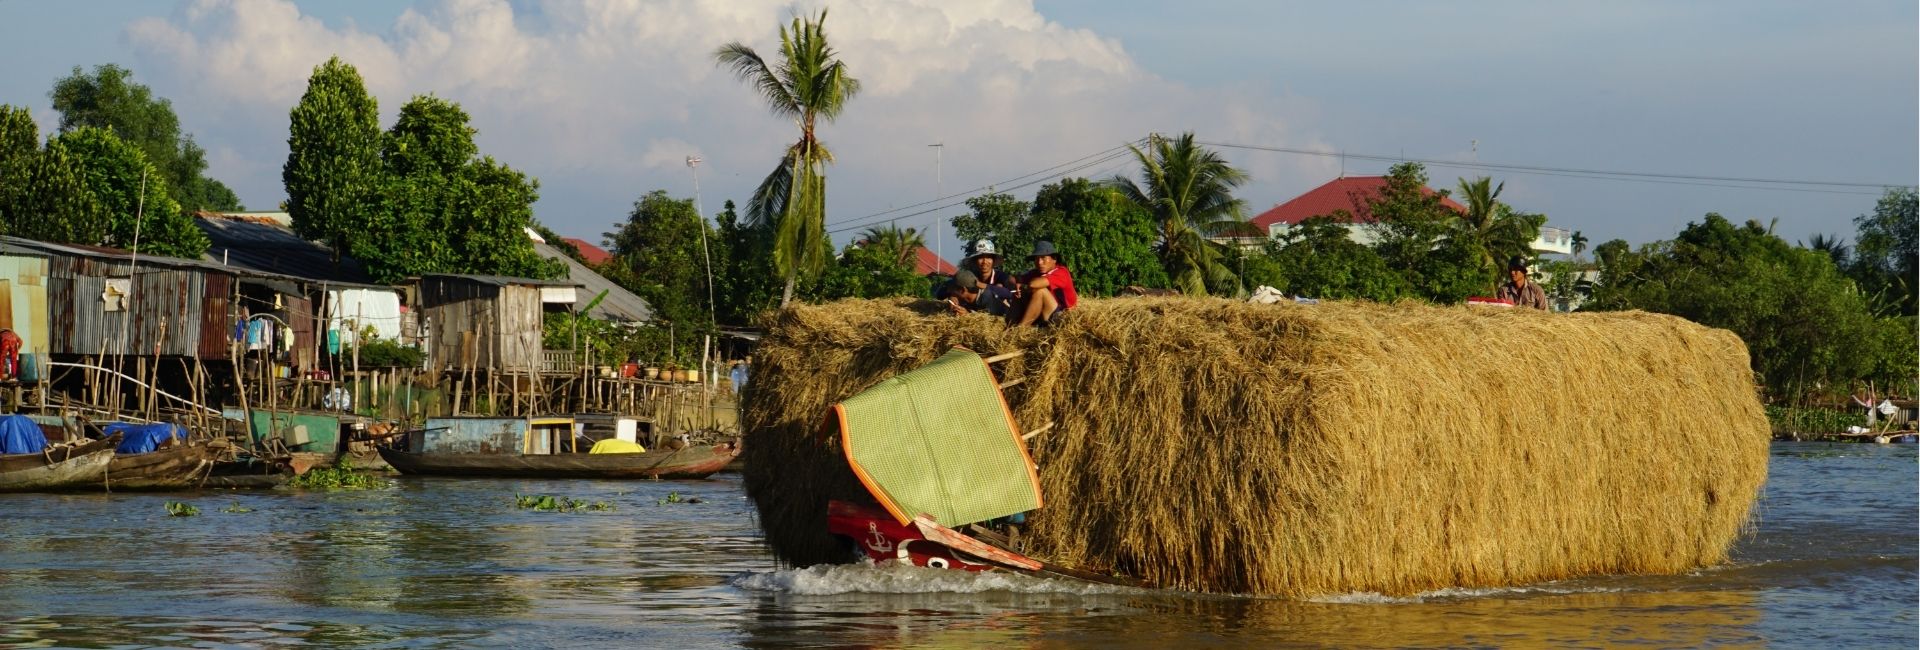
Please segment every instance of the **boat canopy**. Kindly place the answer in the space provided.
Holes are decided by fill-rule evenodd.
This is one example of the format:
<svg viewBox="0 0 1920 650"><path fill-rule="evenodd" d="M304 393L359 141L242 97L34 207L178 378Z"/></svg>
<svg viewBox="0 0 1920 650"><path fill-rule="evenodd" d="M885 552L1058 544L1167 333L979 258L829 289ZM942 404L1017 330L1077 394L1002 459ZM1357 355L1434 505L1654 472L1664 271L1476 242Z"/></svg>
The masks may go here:
<svg viewBox="0 0 1920 650"><path fill-rule="evenodd" d="M48 446L48 442L43 432L34 421L23 415L9 414L0 417L0 455L41 453Z"/></svg>
<svg viewBox="0 0 1920 650"><path fill-rule="evenodd" d="M977 354L957 348L923 367L892 377L833 407L828 425L836 428L850 467L880 504L903 525L924 512L946 527L955 527L1037 509L1043 505L1037 473L988 364Z"/></svg>

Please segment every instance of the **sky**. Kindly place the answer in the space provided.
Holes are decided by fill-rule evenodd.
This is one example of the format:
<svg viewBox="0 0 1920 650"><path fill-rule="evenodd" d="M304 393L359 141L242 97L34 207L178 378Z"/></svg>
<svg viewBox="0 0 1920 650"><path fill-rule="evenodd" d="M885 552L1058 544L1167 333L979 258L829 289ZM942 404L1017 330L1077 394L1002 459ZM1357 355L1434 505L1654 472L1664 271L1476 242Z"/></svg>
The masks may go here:
<svg viewBox="0 0 1920 650"><path fill-rule="evenodd" d="M745 200L798 130L769 113L753 90L713 64L713 49L736 40L771 54L778 30L796 12L828 8L827 34L864 89L820 135L837 157L829 172L828 225L841 243L875 223L937 230L931 244L951 259L960 254L945 219L965 211L962 200L991 186L1024 199L1062 174L1098 178L1138 171L1119 146L1154 133L1194 132L1251 177L1239 191L1249 217L1342 175L1379 175L1397 159L1425 161L1436 189L1485 174L1504 184L1503 201L1600 242L1665 240L1709 212L1772 223L1791 242L1819 232L1853 238L1853 217L1871 211L1885 185L1914 185L1920 173L1920 12L1911 0L1823 3L1752 1L1559 3L1517 1L1339 2L1033 0L780 2L756 0L427 0L419 2L246 0L132 1L0 0L0 103L28 106L46 133L58 124L47 91L73 68L116 62L173 104L185 129L209 152L209 175L228 183L250 209L274 209L282 199L288 117L314 67L335 54L357 67L380 104L384 129L407 99L425 93L458 102L470 113L481 151L540 179L536 217L556 231L597 242L653 189L699 200L706 214Z"/></svg>

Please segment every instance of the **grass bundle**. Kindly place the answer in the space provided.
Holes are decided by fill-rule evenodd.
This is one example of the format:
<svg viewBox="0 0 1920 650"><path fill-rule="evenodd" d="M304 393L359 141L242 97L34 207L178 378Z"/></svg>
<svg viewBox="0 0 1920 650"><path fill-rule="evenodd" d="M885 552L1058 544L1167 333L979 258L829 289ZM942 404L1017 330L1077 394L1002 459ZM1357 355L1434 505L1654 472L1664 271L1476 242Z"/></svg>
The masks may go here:
<svg viewBox="0 0 1920 650"><path fill-rule="evenodd" d="M1021 426L1056 425L1030 443L1049 505L1034 516L1026 536L1035 555L1064 564L1123 572L1169 588L1294 596L1361 591L1404 594L1455 586L1504 586L1585 575L1673 573L1720 562L1743 528L1766 471L1769 434L1742 343L1732 334L1668 316L1643 313L1555 314L1522 310L1335 302L1312 305L1253 305L1216 299L1131 298L1084 301L1060 327L1006 330L995 318L942 316L936 302L858 301L788 308L770 315L743 404L745 484L775 555L796 566L844 560L846 552L824 527L827 499L866 499L821 421L830 404L960 345L980 353L1029 352L1001 367L1004 379L1025 378L1006 395Z"/></svg>

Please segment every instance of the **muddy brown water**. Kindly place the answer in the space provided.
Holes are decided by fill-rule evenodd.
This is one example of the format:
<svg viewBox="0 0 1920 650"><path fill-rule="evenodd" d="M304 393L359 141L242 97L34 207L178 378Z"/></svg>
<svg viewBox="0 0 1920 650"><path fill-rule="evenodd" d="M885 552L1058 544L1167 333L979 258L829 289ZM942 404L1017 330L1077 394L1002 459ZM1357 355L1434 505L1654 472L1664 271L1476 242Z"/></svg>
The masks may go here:
<svg viewBox="0 0 1920 650"><path fill-rule="evenodd" d="M579 482L401 478L390 489L356 492L198 492L168 495L0 495L0 646L11 647L628 647L907 647L1648 646L1916 647L1920 568L1916 563L1916 446L1777 442L1754 534L1740 542L1731 565L1677 576L1596 578L1491 590L1447 590L1405 599L1349 593L1307 602L1131 591L1017 577L873 566L777 568L759 545L753 517L735 477L699 482ZM549 513L516 509L515 494L550 494L616 504L612 512ZM168 517L165 501L186 501L201 509L196 517Z"/></svg>

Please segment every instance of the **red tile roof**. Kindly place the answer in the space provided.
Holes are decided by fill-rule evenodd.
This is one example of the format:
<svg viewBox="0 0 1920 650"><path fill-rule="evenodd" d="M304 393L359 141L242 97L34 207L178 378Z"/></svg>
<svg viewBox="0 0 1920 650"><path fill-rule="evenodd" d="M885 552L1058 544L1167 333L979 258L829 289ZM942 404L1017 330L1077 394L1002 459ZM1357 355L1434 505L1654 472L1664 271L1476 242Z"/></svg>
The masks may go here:
<svg viewBox="0 0 1920 650"><path fill-rule="evenodd" d="M1336 211L1345 210L1350 214L1352 223L1367 223L1375 221L1366 206L1369 199L1375 197L1386 185L1386 176L1364 176L1338 178L1255 216L1251 222L1263 231L1269 230L1273 224L1280 223L1292 225L1316 216L1335 216ZM1442 204L1456 211L1464 211L1464 206L1450 198L1443 198ZM1430 196L1435 193L1431 188L1422 188Z"/></svg>
<svg viewBox="0 0 1920 650"><path fill-rule="evenodd" d="M956 273L956 267L922 245L916 251L916 273L923 275L935 274L952 275Z"/></svg>
<svg viewBox="0 0 1920 650"><path fill-rule="evenodd" d="M611 254L607 251L582 239L569 237L562 240L574 245L587 263L591 266L596 266L612 258Z"/></svg>

